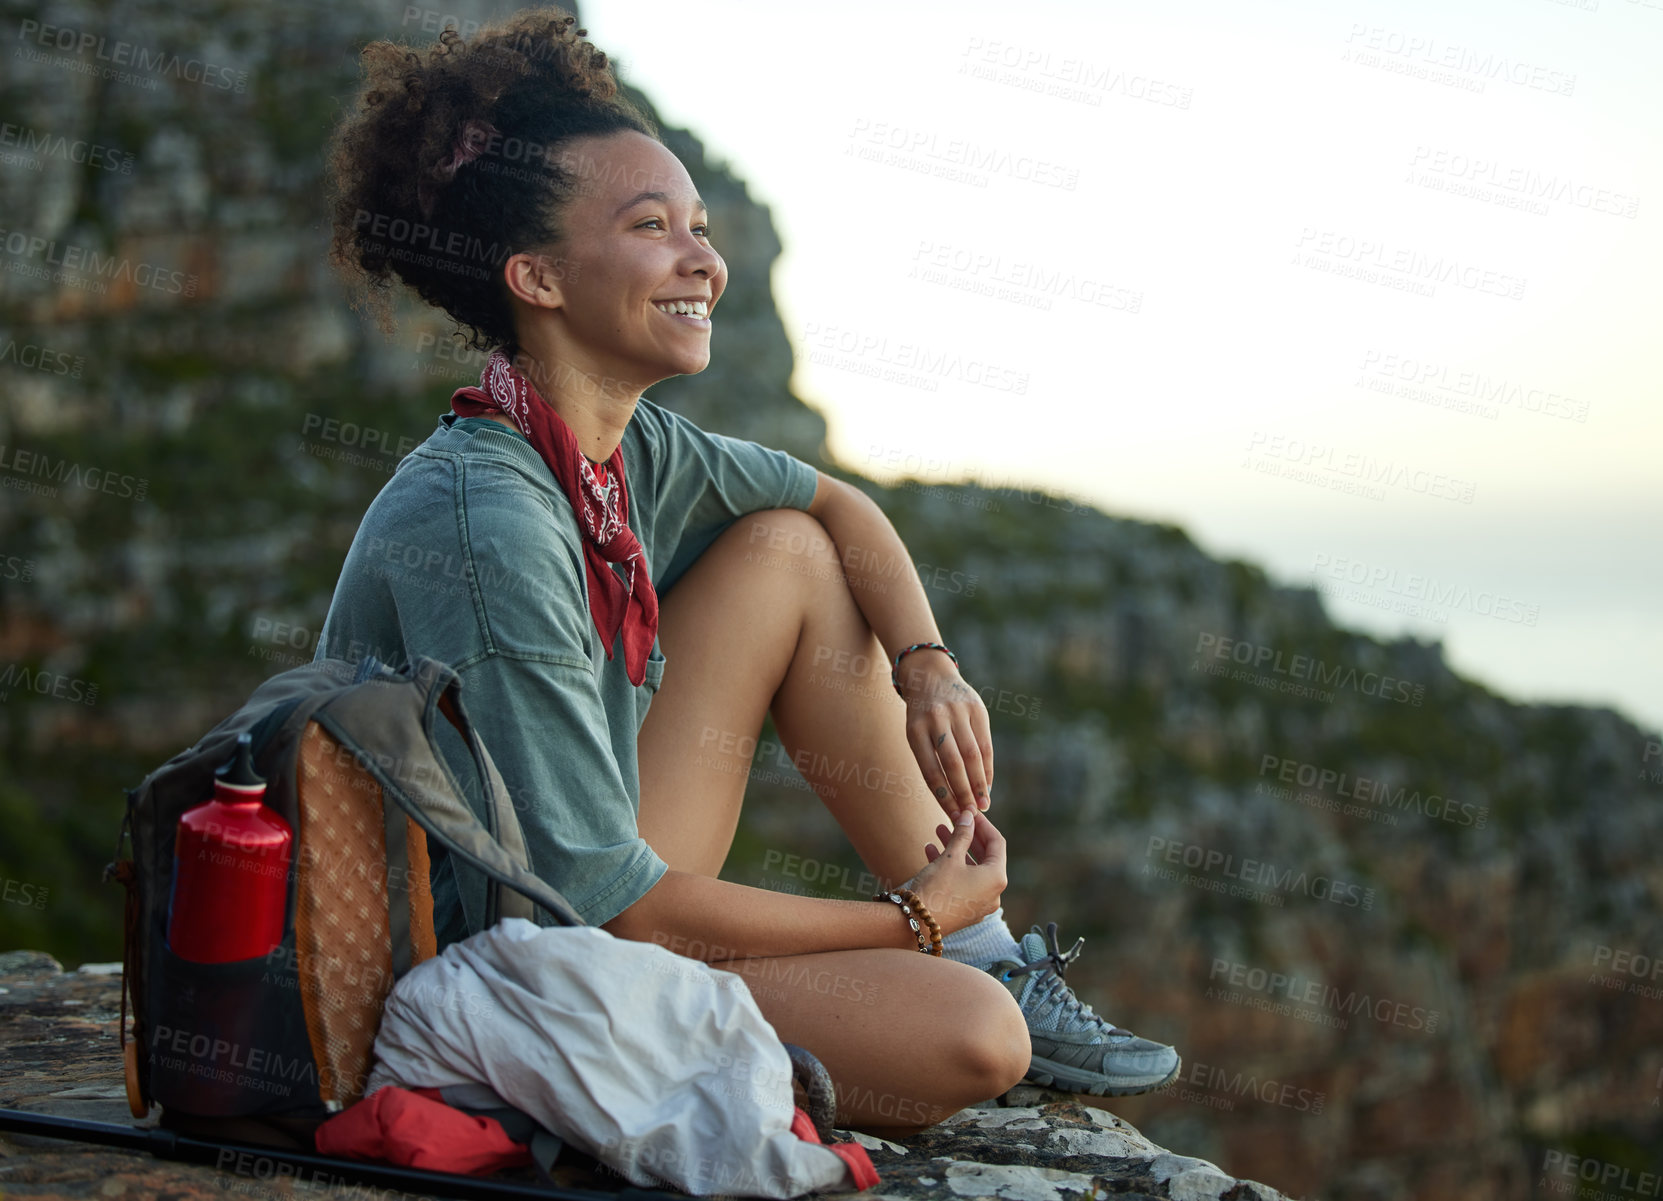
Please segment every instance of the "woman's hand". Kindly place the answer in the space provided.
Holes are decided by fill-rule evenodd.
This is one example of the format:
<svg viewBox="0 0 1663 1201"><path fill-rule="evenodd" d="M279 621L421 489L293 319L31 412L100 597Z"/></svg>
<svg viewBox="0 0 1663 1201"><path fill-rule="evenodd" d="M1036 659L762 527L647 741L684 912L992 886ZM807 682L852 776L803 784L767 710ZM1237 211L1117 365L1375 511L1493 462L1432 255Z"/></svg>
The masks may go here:
<svg viewBox="0 0 1663 1201"><path fill-rule="evenodd" d="M939 825L936 832L943 845L939 850L933 843L924 847L929 864L904 885L916 892L945 935L973 924L997 908L1006 883L1006 839L982 813L970 807L960 811L955 826Z"/></svg>
<svg viewBox="0 0 1663 1201"><path fill-rule="evenodd" d="M993 772L993 753L988 714L981 697L962 679L954 662L940 650L924 648L906 655L897 671L899 686L907 705L906 734L928 786L948 816L955 816L965 809L988 809Z"/></svg>

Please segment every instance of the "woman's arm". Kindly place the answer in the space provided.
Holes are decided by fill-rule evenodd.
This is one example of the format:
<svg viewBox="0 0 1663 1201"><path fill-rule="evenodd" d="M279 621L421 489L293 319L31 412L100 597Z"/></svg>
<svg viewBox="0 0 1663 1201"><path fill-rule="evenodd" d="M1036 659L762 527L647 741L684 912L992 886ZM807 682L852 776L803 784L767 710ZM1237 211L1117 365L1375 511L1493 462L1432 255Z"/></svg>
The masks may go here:
<svg viewBox="0 0 1663 1201"><path fill-rule="evenodd" d="M822 473L808 512L824 526L834 545L851 593L889 658L918 642L943 642L917 569L894 527L876 503L862 491ZM905 656L897 672L908 709L907 734L928 785L949 815L967 807L987 808L995 763L986 707L946 654L926 648Z"/></svg>
<svg viewBox="0 0 1663 1201"><path fill-rule="evenodd" d="M760 889L671 869L640 899L601 927L616 936L663 945L677 953L712 962L751 957L768 957L877 947L918 948L915 936L894 904L806 897ZM983 814L965 809L949 837L946 826L937 828L944 845L911 884L945 934L964 927L993 911L1006 884L1004 839Z"/></svg>
<svg viewBox="0 0 1663 1201"><path fill-rule="evenodd" d="M735 958L766 957L876 947L916 948L917 942L896 906L849 900L819 899L769 891L671 869L640 900L601 927L618 937L656 943L688 957L714 962Z"/></svg>

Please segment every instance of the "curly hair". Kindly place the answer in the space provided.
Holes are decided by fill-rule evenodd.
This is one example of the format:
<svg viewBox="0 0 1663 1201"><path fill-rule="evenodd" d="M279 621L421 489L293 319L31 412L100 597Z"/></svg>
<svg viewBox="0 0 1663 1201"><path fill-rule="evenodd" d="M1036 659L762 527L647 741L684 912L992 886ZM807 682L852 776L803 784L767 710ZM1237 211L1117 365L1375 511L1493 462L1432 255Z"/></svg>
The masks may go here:
<svg viewBox="0 0 1663 1201"><path fill-rule="evenodd" d="M394 276L456 321L468 346L482 351L514 343L512 313L501 269L508 256L561 241L561 213L580 182L559 163L559 147L574 139L632 130L660 140L655 123L622 95L607 56L588 41L572 14L546 7L481 27L467 43L451 28L424 52L380 40L362 52L366 79L354 111L336 129L329 148L330 200L334 228L329 259L362 289L367 306L389 332Z"/></svg>

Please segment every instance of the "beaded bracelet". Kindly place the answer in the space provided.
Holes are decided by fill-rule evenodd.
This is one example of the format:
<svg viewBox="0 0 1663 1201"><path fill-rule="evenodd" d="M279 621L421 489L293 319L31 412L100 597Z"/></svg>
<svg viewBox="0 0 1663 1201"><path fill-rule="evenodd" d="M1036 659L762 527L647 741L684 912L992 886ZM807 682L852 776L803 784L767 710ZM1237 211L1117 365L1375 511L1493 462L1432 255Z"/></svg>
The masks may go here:
<svg viewBox="0 0 1663 1201"><path fill-rule="evenodd" d="M937 649L946 653L956 666L958 662L957 656L951 649L944 645L936 642L920 642L907 647L895 656L892 667L892 684L899 695L903 695L898 680L898 667L903 657L913 651L920 649Z"/></svg>
<svg viewBox="0 0 1663 1201"><path fill-rule="evenodd" d="M943 955L943 943L939 925L914 892L906 888L899 888L891 891L875 894L872 900L893 902L900 907L918 941L918 951L938 957Z"/></svg>

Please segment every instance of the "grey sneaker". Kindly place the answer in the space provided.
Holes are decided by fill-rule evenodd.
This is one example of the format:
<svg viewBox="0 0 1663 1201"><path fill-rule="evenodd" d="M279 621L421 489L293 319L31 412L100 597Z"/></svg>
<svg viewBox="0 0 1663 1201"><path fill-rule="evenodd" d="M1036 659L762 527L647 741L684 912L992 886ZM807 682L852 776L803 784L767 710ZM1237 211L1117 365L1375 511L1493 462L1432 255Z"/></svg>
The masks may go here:
<svg viewBox="0 0 1663 1201"><path fill-rule="evenodd" d="M1068 965L1076 959L1085 940L1079 939L1065 955L1059 948L1056 923L1048 923L1043 938L1036 926L1020 940L1023 962L1000 960L985 968L1012 992L1027 1019L1034 1055L1026 1081L1074 1093L1119 1096L1143 1093L1165 1085L1177 1076L1182 1062L1174 1048L1141 1038L1103 1019L1075 996L1063 980Z"/></svg>

